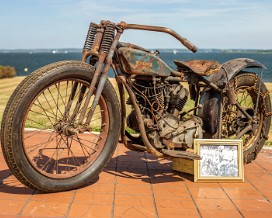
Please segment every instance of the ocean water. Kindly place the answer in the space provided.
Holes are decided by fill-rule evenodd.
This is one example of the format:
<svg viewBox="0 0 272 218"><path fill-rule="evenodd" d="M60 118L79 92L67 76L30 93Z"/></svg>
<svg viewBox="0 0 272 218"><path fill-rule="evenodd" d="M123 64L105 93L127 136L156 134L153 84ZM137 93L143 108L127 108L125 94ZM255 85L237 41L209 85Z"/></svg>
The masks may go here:
<svg viewBox="0 0 272 218"><path fill-rule="evenodd" d="M28 52L24 53L20 52L19 53L13 52L8 53L0 53L0 65L9 65L15 67L18 76L28 75L35 70L45 65L55 62L63 60L81 60L81 53L79 52L56 53L48 52L42 53ZM174 66L173 60L183 60L183 61L195 59L211 60L215 60L221 63L223 63L231 59L240 58L250 58L258 61L265 65L268 69L263 72L263 80L266 82L272 82L272 53L251 52L247 53L241 52L234 53L214 52L204 52L192 53L178 52L175 54L172 52L161 52L159 56L164 61L172 68L175 69L175 64ZM110 72L110 77L114 77L113 72Z"/></svg>

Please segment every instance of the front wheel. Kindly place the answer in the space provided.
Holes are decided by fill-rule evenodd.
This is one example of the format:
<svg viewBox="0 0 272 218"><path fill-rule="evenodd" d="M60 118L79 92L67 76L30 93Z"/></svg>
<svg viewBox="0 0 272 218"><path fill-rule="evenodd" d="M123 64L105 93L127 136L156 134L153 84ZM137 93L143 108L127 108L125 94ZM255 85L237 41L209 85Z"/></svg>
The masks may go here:
<svg viewBox="0 0 272 218"><path fill-rule="evenodd" d="M30 75L17 88L11 98L6 109L6 118L3 118L2 131L2 139L1 143L5 158L14 175L24 184L36 190L44 192L53 192L73 189L83 185L97 176L105 166L115 150L118 140L120 128L120 112L118 99L111 83L107 80L91 121L88 130L82 131L78 131L80 127L78 120L84 104L94 72L93 66L76 61L68 61L66 62L60 62L43 67ZM92 96L87 111L90 109L94 96ZM86 120L87 114L82 120Z"/></svg>
<svg viewBox="0 0 272 218"><path fill-rule="evenodd" d="M237 103L252 117L255 113L256 117L254 121L250 120L234 105L230 104L229 100L225 96L223 100L222 119L222 138L229 138L233 139L238 138L243 140L244 162L248 163L255 159L258 153L264 145L266 139L267 139L271 121L270 113L271 111L271 105L269 93L265 85L259 78L256 74L247 72L241 72L230 81L230 86L234 88ZM259 86L260 84L260 93L258 106L256 113L255 111L258 97Z"/></svg>

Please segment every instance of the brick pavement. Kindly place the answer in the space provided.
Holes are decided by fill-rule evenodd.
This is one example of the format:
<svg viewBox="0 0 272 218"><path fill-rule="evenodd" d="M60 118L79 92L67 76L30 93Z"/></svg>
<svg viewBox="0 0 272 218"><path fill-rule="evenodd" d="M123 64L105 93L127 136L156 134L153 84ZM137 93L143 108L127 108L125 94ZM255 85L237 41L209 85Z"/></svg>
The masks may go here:
<svg viewBox="0 0 272 218"><path fill-rule="evenodd" d="M96 181L80 189L60 193L46 194L42 194L22 186L10 172L4 161L2 153L0 153L0 217L121 217L168 217L229 217L233 218L238 217L272 217L272 150L262 150L257 159L252 163L245 166L245 183L194 183L191 175L175 172L171 170L171 162L167 160L159 160L146 153L140 153L127 150L123 145L119 144L117 149L112 159Z"/></svg>

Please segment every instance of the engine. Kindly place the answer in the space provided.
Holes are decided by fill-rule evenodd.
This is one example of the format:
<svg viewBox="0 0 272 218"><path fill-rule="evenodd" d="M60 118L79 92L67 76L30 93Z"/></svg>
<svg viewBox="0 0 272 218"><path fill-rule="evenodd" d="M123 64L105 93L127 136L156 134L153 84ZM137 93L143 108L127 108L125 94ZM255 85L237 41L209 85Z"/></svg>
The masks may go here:
<svg viewBox="0 0 272 218"><path fill-rule="evenodd" d="M193 147L193 140L196 138L202 138L202 121L199 117L191 115L192 116L185 115L182 111L187 101L189 94L188 90L179 83L178 82L172 83L162 79L153 77L148 80L146 79L139 79L130 80L129 83L136 96L144 121L147 135L152 145L158 149L168 149L185 150ZM140 131L137 124L136 112L133 109L127 118L127 126L136 131ZM130 99L128 99L127 104L131 104Z"/></svg>

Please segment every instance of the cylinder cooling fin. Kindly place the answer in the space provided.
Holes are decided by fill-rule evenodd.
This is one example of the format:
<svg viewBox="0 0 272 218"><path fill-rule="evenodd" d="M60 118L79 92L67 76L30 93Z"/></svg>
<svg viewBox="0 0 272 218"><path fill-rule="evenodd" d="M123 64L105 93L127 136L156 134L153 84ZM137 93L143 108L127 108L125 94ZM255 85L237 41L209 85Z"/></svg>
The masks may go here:
<svg viewBox="0 0 272 218"><path fill-rule="evenodd" d="M189 93L188 90L181 85L178 85L171 93L171 98L170 102L171 108L175 108L179 111L182 111L184 106L185 106L186 102L187 102Z"/></svg>

